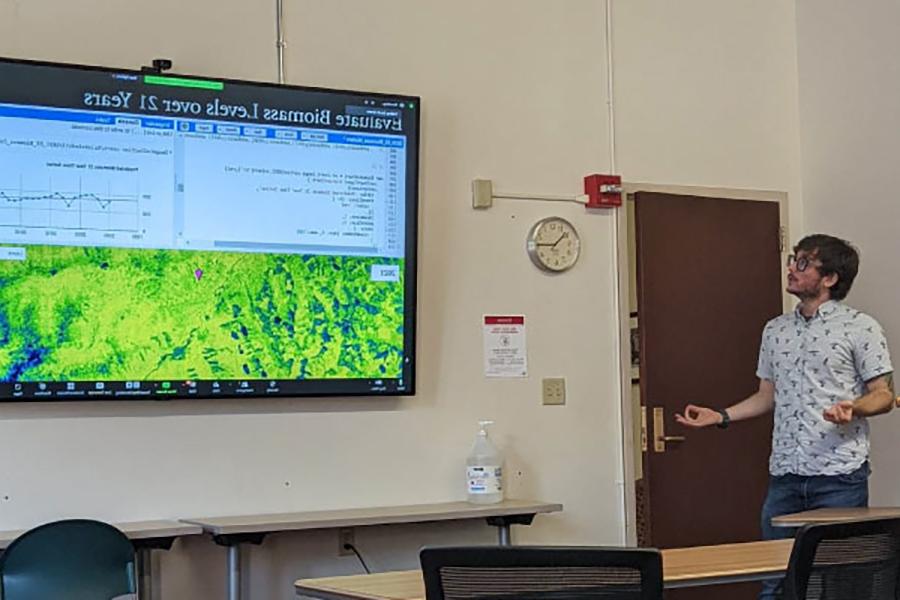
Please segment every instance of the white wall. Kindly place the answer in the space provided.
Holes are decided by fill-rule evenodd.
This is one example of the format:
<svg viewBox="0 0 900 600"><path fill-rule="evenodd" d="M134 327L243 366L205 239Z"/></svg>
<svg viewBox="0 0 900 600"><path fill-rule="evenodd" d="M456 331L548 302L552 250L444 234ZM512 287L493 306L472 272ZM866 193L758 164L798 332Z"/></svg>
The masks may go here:
<svg viewBox="0 0 900 600"><path fill-rule="evenodd" d="M886 330L895 366L900 362L900 313L896 310L900 300L897 225L900 220L900 206L897 201L900 178L897 162L900 151L900 65L895 59L900 51L900 5L890 0L869 0L863 11L838 0L797 0L799 73L801 111L802 170L806 209L805 231L832 233L853 241L861 250L861 269L847 302L875 316ZM872 420L872 505L900 505L900 458L896 450L896 430L900 422L898 412Z"/></svg>
<svg viewBox="0 0 900 600"><path fill-rule="evenodd" d="M578 194L584 175L607 166L603 69L595 29L602 20L601 3L584 0L567 2L564 9L541 1L371 2L305 0L287 3L287 75L291 83L416 94L423 97L418 396L392 400L231 401L0 406L0 436L6 449L0 462L0 529L71 515L95 516L115 521L442 501L463 498L462 466L480 417L496 419L496 439L508 454L509 496L561 501L564 514L537 518L535 525L515 532L520 541L567 543L621 543L623 535L617 377L611 213L589 214L578 205L502 201L488 212L471 209L470 182L475 177L492 177L498 190ZM68 2L0 0L0 55L138 67L157 55L171 57L180 72L271 80L275 77L273 2ZM316 574L357 572L356 560L337 559L334 532L274 536L253 553L250 587L253 600L288 597L294 578ZM360 530L359 547L376 569L414 567L421 542L494 540L494 531L479 523ZM211 598L223 596L225 551L200 538L163 557L163 594L175 598ZM530 377L519 380L486 380L482 373L481 316L491 312L527 314ZM524 235L537 218L558 213L575 222L584 240L583 258L572 272L559 277L544 276L531 265L524 251ZM565 407L541 407L539 395L541 376L566 376L568 401Z"/></svg>
<svg viewBox="0 0 900 600"><path fill-rule="evenodd" d="M795 35L793 2L678 0L629 0L614 3L614 16L617 164L627 181L781 191L789 193L789 220L792 228L801 221Z"/></svg>
<svg viewBox="0 0 900 600"><path fill-rule="evenodd" d="M523 542L603 544L622 542L621 460L612 214L586 212L576 205L499 201L489 212L470 209L470 179L492 178L498 191L579 193L583 174L608 170L602 3L596 0L386 1L300 0L287 3L288 82L417 94L423 97L419 349L419 394L412 399L104 404L0 406L0 529L62 516L83 515L122 520L425 502L462 498L461 466L479 417L495 418L498 441L508 452L509 495L564 502L564 514L540 517L514 534ZM619 171L630 181L800 191L796 169L796 113L793 14L790 4L707 0L629 0L614 3ZM179 72L272 80L275 73L273 2L151 2L0 0L0 55L136 67L157 56L172 57ZM334 532L275 535L253 553L250 587L254 600L290 597L290 583L297 577L358 571L353 559L336 559ZM421 543L493 540L494 532L477 523L362 529L357 543L376 570L413 566ZM482 376L480 317L491 312L527 314L530 376L521 380L487 380ZM165 598L214 598L223 596L224 551L199 538L162 557ZM534 270L524 253L524 234L535 220L553 213L571 219L582 233L585 253L573 271L558 278ZM543 408L538 401L541 376L566 376L568 405Z"/></svg>

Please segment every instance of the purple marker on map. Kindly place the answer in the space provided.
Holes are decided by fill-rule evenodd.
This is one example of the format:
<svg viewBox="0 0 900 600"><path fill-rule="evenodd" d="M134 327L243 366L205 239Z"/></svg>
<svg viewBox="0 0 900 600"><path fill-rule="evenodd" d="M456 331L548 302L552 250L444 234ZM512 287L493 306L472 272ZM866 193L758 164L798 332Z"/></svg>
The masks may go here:
<svg viewBox="0 0 900 600"><path fill-rule="evenodd" d="M196 269L194 273L196 279L198 282L201 278L203 274L203 270L201 269Z"/></svg>

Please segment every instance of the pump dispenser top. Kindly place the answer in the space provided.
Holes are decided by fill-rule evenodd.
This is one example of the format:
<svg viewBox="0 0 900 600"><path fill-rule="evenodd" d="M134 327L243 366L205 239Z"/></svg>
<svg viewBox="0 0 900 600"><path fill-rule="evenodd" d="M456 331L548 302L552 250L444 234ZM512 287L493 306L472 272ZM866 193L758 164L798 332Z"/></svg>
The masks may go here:
<svg viewBox="0 0 900 600"><path fill-rule="evenodd" d="M494 422L489 420L479 420L479 429L471 451L466 461L467 491L467 497L469 502L477 504L489 504L499 502L503 499L502 474L503 457L488 436L487 427Z"/></svg>

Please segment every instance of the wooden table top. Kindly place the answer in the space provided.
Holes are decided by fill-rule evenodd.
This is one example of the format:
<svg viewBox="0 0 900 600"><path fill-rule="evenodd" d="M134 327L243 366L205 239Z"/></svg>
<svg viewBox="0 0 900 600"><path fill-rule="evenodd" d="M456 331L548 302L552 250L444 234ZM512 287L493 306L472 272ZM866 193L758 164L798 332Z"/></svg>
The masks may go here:
<svg viewBox="0 0 900 600"><path fill-rule="evenodd" d="M784 515L772 518L771 522L774 527L798 527L809 524L833 523L884 518L900 518L900 507L871 507L867 508L825 508Z"/></svg>
<svg viewBox="0 0 900 600"><path fill-rule="evenodd" d="M481 505L459 502L313 511L289 513L228 516L184 519L183 522L200 526L207 532L216 535L336 528L347 527L468 519L557 512L563 509L562 504L523 500L505 500L496 504Z"/></svg>
<svg viewBox="0 0 900 600"><path fill-rule="evenodd" d="M786 571L793 545L793 539L760 541L662 550L664 587L696 586L729 581L740 581L764 579L769 576L782 574Z"/></svg>
<svg viewBox="0 0 900 600"><path fill-rule="evenodd" d="M793 540L777 540L773 541L752 542L662 550L664 585L668 588L686 587L755 580L783 574L789 561ZM425 595L421 570L412 570L372 574L308 579L295 581L295 589L298 596L308 596L329 600L423 600Z"/></svg>
<svg viewBox="0 0 900 600"><path fill-rule="evenodd" d="M179 537L191 535L201 535L203 531L201 527L176 521L161 520L113 523L113 525L127 535L132 540L169 537ZM0 531L0 548L4 548L27 530L26 529Z"/></svg>

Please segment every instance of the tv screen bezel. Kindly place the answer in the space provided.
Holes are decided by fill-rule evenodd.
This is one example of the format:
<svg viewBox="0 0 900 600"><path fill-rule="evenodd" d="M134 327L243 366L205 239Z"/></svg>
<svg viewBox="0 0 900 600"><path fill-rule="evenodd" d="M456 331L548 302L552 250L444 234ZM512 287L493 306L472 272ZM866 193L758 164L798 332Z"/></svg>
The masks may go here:
<svg viewBox="0 0 900 600"><path fill-rule="evenodd" d="M407 156L407 181L413 182L406 190L405 198L404 303L404 359L408 364L408 374L403 376L403 389L382 389L381 380L396 380L397 378L274 380L279 382L300 381L309 390L276 392L262 391L242 392L236 387L215 393L199 388L179 393L138 396L106 394L75 396L14 396L15 381L0 381L0 403L124 401L130 403L138 401L169 401L231 399L238 398L256 401L268 398L294 398L301 399L347 397L385 397L414 396L416 392L417 373L418 265L418 226L420 185L421 119L421 96L290 84L166 71L162 72L86 64L26 59L0 56L0 64L9 63L37 67L45 67L134 76L155 75L184 79L221 82L225 84L294 91L301 93L339 94L352 97L403 101L413 105L414 132L406 137L408 144L413 142L414 148ZM272 379L246 378L219 380L235 383L246 380L259 383L261 388ZM342 388L363 382L370 388L355 390ZM65 381L46 382L57 387L69 383ZM97 380L76 380L77 383L91 384ZM146 380L148 384L162 383L162 380ZM116 380L102 380L108 383L126 383ZM126 112L102 109L97 112ZM37 382L19 382L30 385ZM198 380L207 383L213 380Z"/></svg>

